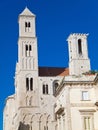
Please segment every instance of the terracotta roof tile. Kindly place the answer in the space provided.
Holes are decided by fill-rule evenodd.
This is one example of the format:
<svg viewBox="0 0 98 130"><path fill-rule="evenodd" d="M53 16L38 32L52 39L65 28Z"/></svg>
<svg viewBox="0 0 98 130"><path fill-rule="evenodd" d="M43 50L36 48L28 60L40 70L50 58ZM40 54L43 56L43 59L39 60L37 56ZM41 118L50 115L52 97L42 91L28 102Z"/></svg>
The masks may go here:
<svg viewBox="0 0 98 130"><path fill-rule="evenodd" d="M39 67L39 76L65 76L69 75L69 68L65 68L51 67Z"/></svg>

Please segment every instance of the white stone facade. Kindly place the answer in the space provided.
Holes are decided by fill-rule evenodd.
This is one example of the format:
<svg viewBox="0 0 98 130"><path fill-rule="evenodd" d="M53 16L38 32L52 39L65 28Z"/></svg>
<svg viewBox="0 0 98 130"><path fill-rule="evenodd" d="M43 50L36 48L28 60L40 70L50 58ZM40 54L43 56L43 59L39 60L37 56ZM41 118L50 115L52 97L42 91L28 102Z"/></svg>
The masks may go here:
<svg viewBox="0 0 98 130"><path fill-rule="evenodd" d="M15 81L15 94L7 98L6 103L4 110L4 130L98 130L98 78L97 74L85 73L90 70L90 61L88 57L87 38L87 34L72 34L68 37L69 51L69 70L64 68L38 68L38 61L37 42L35 24L35 16L28 8L24 8L26 9L19 15L19 30L18 53L18 63L16 64Z"/></svg>

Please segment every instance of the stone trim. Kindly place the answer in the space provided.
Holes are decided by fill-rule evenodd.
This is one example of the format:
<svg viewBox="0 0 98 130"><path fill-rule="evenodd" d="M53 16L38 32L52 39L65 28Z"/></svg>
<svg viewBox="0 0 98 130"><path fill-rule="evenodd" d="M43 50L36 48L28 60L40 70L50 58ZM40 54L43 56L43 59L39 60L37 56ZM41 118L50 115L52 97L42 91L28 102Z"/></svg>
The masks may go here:
<svg viewBox="0 0 98 130"><path fill-rule="evenodd" d="M94 109L80 109L79 111L84 115L85 112L87 116L88 112L90 114L96 112L96 110Z"/></svg>
<svg viewBox="0 0 98 130"><path fill-rule="evenodd" d="M87 103L71 103L71 107L94 107L95 109L95 104L93 103L89 103L85 102Z"/></svg>

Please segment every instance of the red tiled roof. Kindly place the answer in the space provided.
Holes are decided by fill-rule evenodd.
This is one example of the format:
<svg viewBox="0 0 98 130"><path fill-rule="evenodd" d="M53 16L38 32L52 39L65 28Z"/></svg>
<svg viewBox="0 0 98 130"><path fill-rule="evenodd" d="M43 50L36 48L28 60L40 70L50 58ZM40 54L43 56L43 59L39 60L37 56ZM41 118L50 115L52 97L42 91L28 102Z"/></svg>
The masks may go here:
<svg viewBox="0 0 98 130"><path fill-rule="evenodd" d="M69 68L65 68L51 67L39 67L39 76L65 76L69 75Z"/></svg>

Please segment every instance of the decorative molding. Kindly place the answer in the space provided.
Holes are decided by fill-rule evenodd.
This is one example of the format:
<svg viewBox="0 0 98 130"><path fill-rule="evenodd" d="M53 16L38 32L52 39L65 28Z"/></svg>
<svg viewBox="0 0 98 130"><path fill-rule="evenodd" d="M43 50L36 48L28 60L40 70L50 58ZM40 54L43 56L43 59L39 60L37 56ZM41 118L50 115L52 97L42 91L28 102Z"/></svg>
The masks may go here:
<svg viewBox="0 0 98 130"><path fill-rule="evenodd" d="M78 83L76 87L76 85L72 85L68 86L70 89L74 89L72 88L77 89L89 89L93 88L93 85L90 85L90 87L87 83L87 85L83 84L81 87L79 83L79 86Z"/></svg>
<svg viewBox="0 0 98 130"><path fill-rule="evenodd" d="M83 113L92 113L97 111L94 109L80 109L79 111Z"/></svg>
<svg viewBox="0 0 98 130"><path fill-rule="evenodd" d="M89 103L85 102L87 103L71 103L71 107L94 107L95 109L95 104L93 103Z"/></svg>

